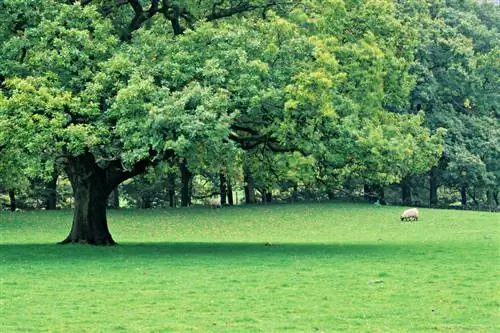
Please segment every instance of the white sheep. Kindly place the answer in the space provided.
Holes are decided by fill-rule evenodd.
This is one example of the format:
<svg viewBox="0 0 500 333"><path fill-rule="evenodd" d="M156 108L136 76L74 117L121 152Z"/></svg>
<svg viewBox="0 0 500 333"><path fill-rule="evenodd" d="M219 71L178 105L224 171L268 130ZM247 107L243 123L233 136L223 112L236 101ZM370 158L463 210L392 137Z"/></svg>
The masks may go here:
<svg viewBox="0 0 500 333"><path fill-rule="evenodd" d="M419 212L417 208L412 208L404 211L401 216L401 221L410 221L408 220L414 221L418 221L419 216Z"/></svg>

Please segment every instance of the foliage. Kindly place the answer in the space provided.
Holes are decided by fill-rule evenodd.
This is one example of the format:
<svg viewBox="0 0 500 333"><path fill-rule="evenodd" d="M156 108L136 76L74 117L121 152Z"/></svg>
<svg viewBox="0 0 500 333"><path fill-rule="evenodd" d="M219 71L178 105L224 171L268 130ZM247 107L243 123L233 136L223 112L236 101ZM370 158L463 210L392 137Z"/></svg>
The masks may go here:
<svg viewBox="0 0 500 333"><path fill-rule="evenodd" d="M432 131L439 127L446 128L444 155L441 165L440 182L446 186L491 190L498 189L499 183L498 173L500 152L498 139L500 132L498 107L500 99L498 89L499 81L499 30L500 12L498 4L479 4L474 1L457 1L432 2L432 6L426 7L426 1L406 3L402 8L415 10L410 16L417 29L419 42L412 71L417 76L417 83L412 93L411 103L414 110L424 109L427 115L426 124Z"/></svg>
<svg viewBox="0 0 500 333"><path fill-rule="evenodd" d="M130 168L139 161L150 157L151 148L161 156L164 151L173 150L179 158L186 158L193 169L204 169L217 161L234 159L236 148L268 143L275 149L296 150L312 156L326 158L326 162L341 173L357 172L382 182L396 181L411 168L419 170L435 163L427 146L435 153L439 138L430 138L416 118L391 115L386 111L404 109L412 79L407 75L409 55L404 46L405 30L390 2L372 1L365 3L335 1L302 3L286 17L276 12L267 12L265 21L255 16L231 17L226 20L193 23L194 30L185 30L183 35L165 34L166 23L155 16L151 18L151 24L134 32L129 43L120 42L117 25L96 6L67 5L52 0L23 31L6 36L3 52L9 56L2 62L2 75L6 77L1 116L13 126L11 146L31 138L26 152L39 159L46 156L77 155L89 150L103 164L117 158ZM6 4L16 12L22 12L17 1ZM407 159L416 159L418 163L402 165ZM409 148L390 143L406 141Z"/></svg>

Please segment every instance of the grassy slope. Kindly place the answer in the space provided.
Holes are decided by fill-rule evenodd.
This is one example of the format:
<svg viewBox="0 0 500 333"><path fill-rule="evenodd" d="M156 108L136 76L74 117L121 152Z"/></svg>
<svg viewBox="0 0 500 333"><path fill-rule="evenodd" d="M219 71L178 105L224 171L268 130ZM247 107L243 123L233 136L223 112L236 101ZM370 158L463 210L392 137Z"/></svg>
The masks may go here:
<svg viewBox="0 0 500 333"><path fill-rule="evenodd" d="M470 212L421 209L420 223L400 223L398 217L402 208L336 204L301 204L260 207L243 207L214 210L201 208L191 209L109 212L110 230L120 245L116 247L64 246L54 245L69 232L70 212L38 212L0 213L0 331L7 332L422 332L434 331L457 332L499 332L500 215L486 212Z"/></svg>

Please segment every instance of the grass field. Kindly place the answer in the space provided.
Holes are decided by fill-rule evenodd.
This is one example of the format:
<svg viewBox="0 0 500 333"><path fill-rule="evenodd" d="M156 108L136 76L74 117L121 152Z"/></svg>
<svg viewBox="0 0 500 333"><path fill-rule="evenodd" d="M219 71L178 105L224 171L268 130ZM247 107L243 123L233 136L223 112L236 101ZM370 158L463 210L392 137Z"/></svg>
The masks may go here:
<svg viewBox="0 0 500 333"><path fill-rule="evenodd" d="M70 211L0 213L0 332L342 332L500 332L500 215L496 213L421 209L421 222L403 224L398 218L402 208L352 204L318 203L308 204L224 208L219 210L204 208L141 211L135 210L110 211L108 215L111 233L119 245L115 247L96 247L81 245L55 245L69 233L71 217Z"/></svg>

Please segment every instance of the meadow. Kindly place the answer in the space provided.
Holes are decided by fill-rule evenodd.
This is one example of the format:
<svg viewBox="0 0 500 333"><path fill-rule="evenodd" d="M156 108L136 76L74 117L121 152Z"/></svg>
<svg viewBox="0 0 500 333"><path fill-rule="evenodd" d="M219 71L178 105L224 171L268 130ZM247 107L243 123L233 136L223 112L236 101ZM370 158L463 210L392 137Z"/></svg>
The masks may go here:
<svg viewBox="0 0 500 333"><path fill-rule="evenodd" d="M420 222L400 222L399 215L404 208L355 204L315 203L305 204L235 207L218 209L200 208L157 210L121 210L108 212L110 230L118 246L57 245L70 231L71 211L0 212L0 332L18 332L378 332L500 332L500 217L499 213L422 209Z"/></svg>

